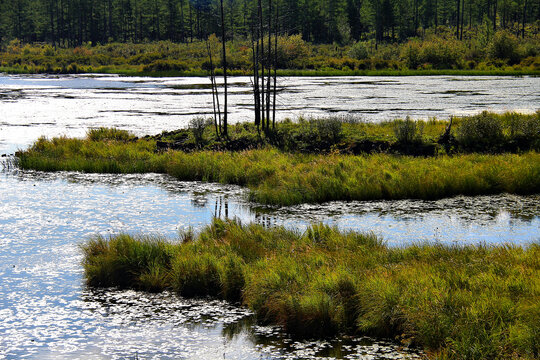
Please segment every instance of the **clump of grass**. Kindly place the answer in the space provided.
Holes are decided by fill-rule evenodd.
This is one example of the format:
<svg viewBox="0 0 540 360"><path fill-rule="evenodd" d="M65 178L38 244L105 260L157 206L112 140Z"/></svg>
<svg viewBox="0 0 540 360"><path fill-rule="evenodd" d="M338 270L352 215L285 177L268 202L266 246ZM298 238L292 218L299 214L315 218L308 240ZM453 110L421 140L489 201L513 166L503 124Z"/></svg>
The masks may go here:
<svg viewBox="0 0 540 360"><path fill-rule="evenodd" d="M500 118L491 116L486 111L481 114L470 118L466 121L462 121L457 130L457 141L462 147L468 150L494 150L501 145L504 139L502 122Z"/></svg>
<svg viewBox="0 0 540 360"><path fill-rule="evenodd" d="M193 241L172 243L140 236L135 238L124 234L107 239L93 237L83 246L85 274L88 284L95 286L116 286L156 290L172 288L185 296L209 295L242 303L255 311L260 322L283 325L290 333L301 336L324 336L338 333L397 336L405 343L423 346L435 358L458 359L537 358L540 351L538 336L540 329L540 244L532 244L525 248L509 245L452 246L421 244L400 248L389 248L375 235L341 231L321 224L312 225L304 234L281 227L267 228L253 224L243 225L231 220L214 219Z"/></svg>
<svg viewBox="0 0 540 360"><path fill-rule="evenodd" d="M84 266L89 285L103 287L118 286L123 287L132 286L136 283L138 288L149 290L161 289L160 284L167 279L165 268L170 267L173 251L173 245L163 238L144 236L135 237L125 234L121 234L107 239L101 236L95 236L81 246L84 256Z"/></svg>
<svg viewBox="0 0 540 360"><path fill-rule="evenodd" d="M96 142L99 141L125 141L123 142L134 140L135 136L126 130L123 130L115 128L109 128L101 127L96 129L91 129L87 131L87 136L88 140Z"/></svg>

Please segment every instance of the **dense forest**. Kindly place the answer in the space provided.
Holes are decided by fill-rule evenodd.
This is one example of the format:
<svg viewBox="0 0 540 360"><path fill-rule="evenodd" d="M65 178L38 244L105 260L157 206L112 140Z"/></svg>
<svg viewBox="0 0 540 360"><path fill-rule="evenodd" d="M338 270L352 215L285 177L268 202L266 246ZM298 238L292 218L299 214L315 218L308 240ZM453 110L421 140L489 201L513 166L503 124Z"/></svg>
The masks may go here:
<svg viewBox="0 0 540 360"><path fill-rule="evenodd" d="M270 8L279 18L279 32L284 35L302 34L303 40L315 43L329 43L346 44L361 40L375 39L377 43L403 41L411 37L420 35L427 29L452 28L456 38L462 39L467 29L479 26L489 27L493 30L507 29L520 37L537 36L540 16L540 2L532 0L272 0L262 0L263 12L268 13ZM139 42L162 40L177 42L189 42L207 38L211 33L221 34L220 0L0 0L0 38L4 43L15 38L25 42L47 42L55 45L73 47L84 43L99 44L114 42ZM227 40L249 37L257 11L258 2L254 0L223 0Z"/></svg>

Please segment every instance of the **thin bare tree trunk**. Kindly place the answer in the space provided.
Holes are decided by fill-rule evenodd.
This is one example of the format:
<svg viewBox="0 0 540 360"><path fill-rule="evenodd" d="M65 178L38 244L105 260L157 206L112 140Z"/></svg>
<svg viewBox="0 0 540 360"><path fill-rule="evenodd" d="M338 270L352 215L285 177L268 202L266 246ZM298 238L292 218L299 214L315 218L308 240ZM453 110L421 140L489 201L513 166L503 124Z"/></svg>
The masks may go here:
<svg viewBox="0 0 540 360"><path fill-rule="evenodd" d="M270 111L271 103L270 105L271 84L271 80L272 74L271 76L272 56L272 43L271 39L272 33L271 29L272 24L271 20L272 14L272 0L268 0L268 4L269 8L268 13L268 67L267 65L268 71L266 101L267 106L266 110L267 128L268 130L270 126Z"/></svg>
<svg viewBox="0 0 540 360"><path fill-rule="evenodd" d="M225 26L224 13L223 0L220 0L221 14L221 22L222 28L221 26L222 38L222 52L223 66L224 88L224 101L223 122L223 126L222 133L226 139L228 137L228 133L227 114L228 116L227 103L228 99L227 98L228 94L227 83L227 66L226 49Z"/></svg>
<svg viewBox="0 0 540 360"><path fill-rule="evenodd" d="M259 79L258 58L259 54L258 31L257 33L257 37L255 37L255 32L253 24L251 26L252 41L253 63L253 82L254 100L255 120L255 124L259 133L260 129L260 109L259 86Z"/></svg>
<svg viewBox="0 0 540 360"><path fill-rule="evenodd" d="M207 48L209 57L210 67L210 74L212 93L213 104L214 116L214 123L216 134L218 138L220 137L221 123L221 113L219 103L218 91L217 86L215 79L214 67L213 63L211 47L207 39ZM219 118L219 128L218 125L218 116Z"/></svg>
<svg viewBox="0 0 540 360"><path fill-rule="evenodd" d="M277 80L277 54L278 44L279 22L279 2L276 6L275 32L274 53L274 79L273 100L272 121L272 125L275 130L276 107Z"/></svg>
<svg viewBox="0 0 540 360"><path fill-rule="evenodd" d="M265 65L264 42L264 36L263 17L262 4L262 0L258 0L258 8L260 31L260 42L261 42L260 46L261 78L260 76L261 82L261 118L264 129L265 126L265 69Z"/></svg>
<svg viewBox="0 0 540 360"><path fill-rule="evenodd" d="M464 22L465 4L465 0L462 0L461 13L461 24L459 40L462 40L463 38L463 32Z"/></svg>

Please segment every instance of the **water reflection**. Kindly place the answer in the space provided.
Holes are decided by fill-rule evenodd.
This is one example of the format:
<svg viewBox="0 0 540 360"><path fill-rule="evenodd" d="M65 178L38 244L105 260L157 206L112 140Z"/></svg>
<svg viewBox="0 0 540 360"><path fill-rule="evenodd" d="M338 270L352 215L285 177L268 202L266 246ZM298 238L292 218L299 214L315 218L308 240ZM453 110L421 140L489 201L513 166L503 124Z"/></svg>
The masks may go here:
<svg viewBox="0 0 540 360"><path fill-rule="evenodd" d="M521 245L540 240L540 195L521 196L507 194L474 197L460 196L435 201L415 200L330 202L322 204L305 204L289 207L262 206L247 201L247 189L237 186L198 182L180 182L166 175L151 174L121 175L70 173L48 173L28 171L15 171L3 177L9 188L18 189L23 194L28 191L50 201L56 201L66 207L73 206L70 210L57 209L65 218L58 223L70 222L70 217L86 212L110 224L109 231L133 231L145 223L145 231L162 233L168 236L175 236L178 230L191 227L197 230L209 223L212 217L236 218L245 223L255 222L268 227L282 225L302 231L310 224L321 222L356 231L372 231L381 236L392 246L403 245L414 242L473 243L492 243L513 242ZM40 211L50 211L51 203L44 200L39 206ZM36 205L37 201L31 195L23 206L30 208ZM110 211L104 211L97 208L102 204L109 204ZM172 230L163 225L170 221L174 226ZM69 194L69 197L57 198L59 193ZM70 196L80 199L69 201Z"/></svg>

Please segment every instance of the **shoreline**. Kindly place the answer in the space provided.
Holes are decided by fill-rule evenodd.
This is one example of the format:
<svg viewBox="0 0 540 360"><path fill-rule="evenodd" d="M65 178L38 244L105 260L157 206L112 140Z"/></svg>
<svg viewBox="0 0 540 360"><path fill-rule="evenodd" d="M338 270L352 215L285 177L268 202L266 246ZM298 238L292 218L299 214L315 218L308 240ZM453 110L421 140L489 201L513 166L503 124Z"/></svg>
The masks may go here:
<svg viewBox="0 0 540 360"><path fill-rule="evenodd" d="M540 77L540 70L515 70L510 71L504 70L454 70L450 69L446 70L356 70L352 71L330 70L309 70L283 69L277 71L277 77L359 77L363 76L367 77L376 76L384 77L431 76L497 76L520 77L525 76L536 77ZM0 67L0 74L4 73L8 75L74 75L78 74L83 75L95 74L100 75L118 75L136 77L206 77L210 76L209 72L196 70L190 71L168 71L152 72L127 69L111 69L107 67L104 68L92 69L88 71L73 71L43 72L7 67ZM252 72L248 71L228 70L228 77L236 77L251 76ZM221 76L218 70L215 75Z"/></svg>

